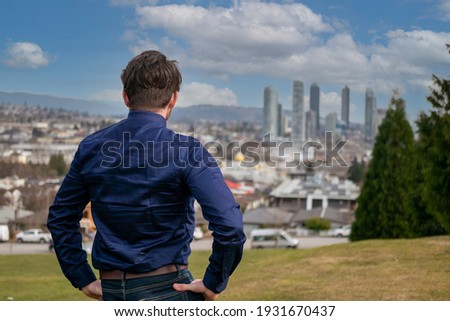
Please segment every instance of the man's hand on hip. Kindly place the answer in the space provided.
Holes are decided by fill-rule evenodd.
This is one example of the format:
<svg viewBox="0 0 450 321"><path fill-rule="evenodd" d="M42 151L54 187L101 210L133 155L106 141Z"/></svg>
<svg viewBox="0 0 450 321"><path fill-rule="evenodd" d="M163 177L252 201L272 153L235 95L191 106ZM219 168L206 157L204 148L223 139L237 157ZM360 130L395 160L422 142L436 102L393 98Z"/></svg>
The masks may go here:
<svg viewBox="0 0 450 321"><path fill-rule="evenodd" d="M208 301L212 301L216 299L219 295L210 290L204 286L202 279L198 279L193 281L193 282L189 284L185 284L177 283L173 285L173 288L178 291L189 291L203 294L204 298Z"/></svg>
<svg viewBox="0 0 450 321"><path fill-rule="evenodd" d="M89 297L98 300L102 300L102 292L101 281L99 280L97 280L89 284L81 289L84 294Z"/></svg>

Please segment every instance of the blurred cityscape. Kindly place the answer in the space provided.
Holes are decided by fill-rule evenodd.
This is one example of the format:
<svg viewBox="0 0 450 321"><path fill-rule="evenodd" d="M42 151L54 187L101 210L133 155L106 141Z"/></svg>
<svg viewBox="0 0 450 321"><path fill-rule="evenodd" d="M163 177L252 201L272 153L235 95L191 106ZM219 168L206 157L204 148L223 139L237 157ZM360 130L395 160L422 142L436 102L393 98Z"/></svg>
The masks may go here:
<svg viewBox="0 0 450 321"><path fill-rule="evenodd" d="M342 90L341 116L334 113L323 116L320 112L320 88L317 83L310 84L310 106L304 106L304 83L294 80L292 88L292 106L285 107L278 103L277 92L272 86L264 87L264 108L213 106L196 106L175 109L167 126L177 132L197 137L217 160L227 183L243 211L246 231L262 227L274 227L286 229L297 236L311 234L306 222L312 219L323 219L329 221L330 229L323 231L324 235L331 233L331 229L351 224L354 220L354 213L360 190L360 180L349 174L352 164L365 164L369 161L378 126L383 120L385 110L377 108L375 95L371 89L367 89L365 107L365 124L351 123L350 102L350 88L346 85ZM33 228L45 228L48 209L70 163L80 141L88 135L120 120L124 116L111 116L37 105L30 101L20 104L0 101L0 224L9 226L11 232ZM88 209L81 225L86 233L95 229ZM196 224L206 230L206 224L201 214L201 209L197 204L196 213Z"/></svg>

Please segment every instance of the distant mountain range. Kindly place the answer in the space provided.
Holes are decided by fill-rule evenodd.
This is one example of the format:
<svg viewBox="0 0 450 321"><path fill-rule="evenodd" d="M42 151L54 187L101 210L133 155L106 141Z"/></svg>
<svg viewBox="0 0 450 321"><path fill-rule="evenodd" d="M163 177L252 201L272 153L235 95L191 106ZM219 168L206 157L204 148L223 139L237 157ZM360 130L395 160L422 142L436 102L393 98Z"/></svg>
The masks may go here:
<svg viewBox="0 0 450 321"><path fill-rule="evenodd" d="M216 122L237 122L262 123L263 119L263 112L262 108L252 107L224 106L200 105L188 107L175 107L174 111L172 112L171 119L176 122L187 123L191 123L204 120Z"/></svg>
<svg viewBox="0 0 450 321"><path fill-rule="evenodd" d="M8 93L0 91L0 103L8 103L20 105L26 104L30 106L37 106L53 108L59 108L71 110L75 110L81 112L87 112L91 114L106 115L117 115L126 114L126 109L120 103L107 103L99 101L92 101L76 99L55 97L55 96L24 93L16 92L18 93Z"/></svg>
<svg viewBox="0 0 450 321"><path fill-rule="evenodd" d="M127 114L127 110L122 103L82 100L80 99L63 98L47 95L42 95L26 93L9 93L0 91L0 103L7 103L20 105L37 106L53 108L59 108L100 115L116 115L121 116ZM178 122L191 123L203 120L207 120L217 122L230 122L234 121L241 122L262 123L263 117L263 108L251 107L222 106L204 105L198 105L189 107L175 107L170 120Z"/></svg>

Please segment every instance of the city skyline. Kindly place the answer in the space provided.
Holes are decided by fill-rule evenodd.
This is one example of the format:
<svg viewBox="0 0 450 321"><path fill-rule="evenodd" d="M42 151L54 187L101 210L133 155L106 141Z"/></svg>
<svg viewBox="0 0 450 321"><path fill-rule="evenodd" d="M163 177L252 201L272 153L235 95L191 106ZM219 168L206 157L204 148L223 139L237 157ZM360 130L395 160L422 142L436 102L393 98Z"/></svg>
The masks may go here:
<svg viewBox="0 0 450 321"><path fill-rule="evenodd" d="M432 73L444 78L450 74L450 59L444 44L450 43L450 6L448 0L407 0L399 2L356 2L347 0L320 2L311 0L299 1L190 1L108 0L71 2L6 0L2 4L4 16L0 22L0 92L24 92L62 97L121 103L120 73L131 57L145 49L161 50L171 59L178 59L184 80L180 94L179 107L201 104L263 107L262 89L271 84L278 92L279 101L287 111L292 107L292 81L301 79L307 89L314 82L320 85L320 119L332 112L341 115L341 90L346 84L351 88L350 113L353 122L364 123L365 89L370 86L377 95L379 108L386 108L393 90L397 89L406 102L406 108L410 121L415 121L420 110L430 109L425 97L429 94ZM305 106L309 106L309 96L305 94Z"/></svg>

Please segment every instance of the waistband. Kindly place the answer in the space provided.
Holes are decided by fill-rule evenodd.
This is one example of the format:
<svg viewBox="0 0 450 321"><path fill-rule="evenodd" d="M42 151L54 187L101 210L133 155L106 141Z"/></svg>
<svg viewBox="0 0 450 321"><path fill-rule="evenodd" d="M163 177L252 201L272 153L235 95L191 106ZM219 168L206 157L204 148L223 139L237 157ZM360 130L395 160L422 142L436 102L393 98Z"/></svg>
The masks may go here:
<svg viewBox="0 0 450 321"><path fill-rule="evenodd" d="M131 273L119 270L100 270L100 279L120 280L125 279L133 279L145 277L154 276L175 272L189 268L187 265L171 264L172 265L167 265L157 269L149 272L139 273Z"/></svg>

